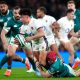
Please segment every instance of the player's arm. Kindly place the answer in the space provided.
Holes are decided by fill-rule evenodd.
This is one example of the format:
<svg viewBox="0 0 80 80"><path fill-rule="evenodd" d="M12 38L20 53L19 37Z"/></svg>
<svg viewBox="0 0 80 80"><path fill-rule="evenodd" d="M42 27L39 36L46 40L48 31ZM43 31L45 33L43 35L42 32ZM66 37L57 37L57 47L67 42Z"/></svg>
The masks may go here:
<svg viewBox="0 0 80 80"><path fill-rule="evenodd" d="M6 37L6 33L7 35L9 28L10 30L10 27L6 27L6 22L1 32L1 39L5 50L6 47L7 49L8 43Z"/></svg>
<svg viewBox="0 0 80 80"><path fill-rule="evenodd" d="M37 31L37 33L32 36L28 37L27 39L26 37L26 41L30 41L36 39L38 39L45 36L45 35L42 22L39 20L38 19L35 23L35 27Z"/></svg>
<svg viewBox="0 0 80 80"><path fill-rule="evenodd" d="M52 76L47 72L49 71L43 72L45 71L40 70L41 75L46 78L50 78Z"/></svg>
<svg viewBox="0 0 80 80"><path fill-rule="evenodd" d="M42 76L46 78L52 77L51 73L50 75L48 71L45 72L41 66L40 67L39 63L36 64Z"/></svg>
<svg viewBox="0 0 80 80"><path fill-rule="evenodd" d="M37 33L34 35L26 38L26 41L29 41L40 38L45 36L43 28L42 27L38 29L37 28Z"/></svg>
<svg viewBox="0 0 80 80"><path fill-rule="evenodd" d="M71 36L75 37L79 37L79 32L77 32L75 33L73 29L69 32L68 37L73 37Z"/></svg>

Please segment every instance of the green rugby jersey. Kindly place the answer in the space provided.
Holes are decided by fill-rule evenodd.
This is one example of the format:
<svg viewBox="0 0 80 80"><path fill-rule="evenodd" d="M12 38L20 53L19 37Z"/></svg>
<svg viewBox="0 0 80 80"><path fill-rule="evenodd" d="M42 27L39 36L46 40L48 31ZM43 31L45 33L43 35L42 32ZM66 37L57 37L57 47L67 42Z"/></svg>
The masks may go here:
<svg viewBox="0 0 80 80"><path fill-rule="evenodd" d="M6 15L4 15L0 13L0 28L3 28L5 22L6 22L11 19L12 16L13 18L13 14L12 10L8 10Z"/></svg>
<svg viewBox="0 0 80 80"><path fill-rule="evenodd" d="M75 16L74 23L74 31L76 32L80 30L80 10L78 8L75 12Z"/></svg>
<svg viewBox="0 0 80 80"><path fill-rule="evenodd" d="M9 37L14 37L18 34L20 33L20 27L22 26L22 22L20 20L16 20L13 16L9 21L5 23L3 29L7 30L8 32L6 36Z"/></svg>
<svg viewBox="0 0 80 80"><path fill-rule="evenodd" d="M52 64L48 70L49 74L53 75L53 77L73 77L74 75L70 73L68 67L65 65L64 64L61 60L57 57L56 61Z"/></svg>

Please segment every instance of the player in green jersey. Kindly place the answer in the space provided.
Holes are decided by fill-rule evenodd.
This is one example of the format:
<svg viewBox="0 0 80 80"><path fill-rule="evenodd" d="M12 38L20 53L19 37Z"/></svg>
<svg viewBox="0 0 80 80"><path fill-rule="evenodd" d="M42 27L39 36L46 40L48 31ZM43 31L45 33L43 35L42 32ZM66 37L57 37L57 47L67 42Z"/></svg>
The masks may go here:
<svg viewBox="0 0 80 80"><path fill-rule="evenodd" d="M47 63L49 67L47 71L45 72L41 67L38 62L37 65L40 71L42 76L47 78L52 77L71 77L80 76L80 70L78 70L74 72L74 70L68 65L62 62L60 58L57 57L55 52L52 51L48 52L46 59Z"/></svg>
<svg viewBox="0 0 80 80"><path fill-rule="evenodd" d="M0 4L0 12L1 10L0 15L0 28L3 28L5 22L9 20L10 20L13 15L12 10L9 10L7 3L3 1L1 1Z"/></svg>
<svg viewBox="0 0 80 80"><path fill-rule="evenodd" d="M19 45L14 43L15 42L15 38L17 38L19 41L20 45L24 50L25 53L26 51L28 58L29 59L25 58L27 59L27 63L26 60L19 57L19 59L16 59L21 62L26 63L27 68L28 70L30 67L30 66L29 61L30 61L34 70L37 72L39 72L37 70L34 62L33 59L31 48L29 43L25 43L24 38L22 35L24 35L24 34L20 32L20 30L22 26L22 22L20 20L20 15L19 14L20 8L16 8L16 6L13 10L14 17L13 17L7 22L5 24L2 31L1 37L5 47L9 47L7 49L7 56L4 56L4 57L1 62L2 62L0 66L1 68L3 66L6 61L4 60L7 59L10 57L12 57L13 60L13 57L15 53L15 52L17 49ZM9 41L7 43L6 38L7 37L8 39L9 37ZM28 36L26 35L25 35L26 37ZM6 35L6 37L4 36ZM30 60L28 61L28 59Z"/></svg>
<svg viewBox="0 0 80 80"><path fill-rule="evenodd" d="M75 13L73 14L75 15L74 18L74 32L76 33L70 33L72 37L71 36L71 41L73 45L76 45L76 43L80 42L80 16L79 18L80 14L80 10L78 9L76 9L75 2L73 0L69 0L71 1L68 1L67 6L68 9L73 9ZM78 63L77 65L76 63L80 62L80 59L77 57L76 52L74 58L75 58L75 62L73 66L73 68L74 68L78 67Z"/></svg>
<svg viewBox="0 0 80 80"><path fill-rule="evenodd" d="M14 16L7 22L5 23L3 29L1 33L1 37L4 48L7 50L7 53L3 58L0 63L0 67L1 69L3 65L10 59L11 59L11 62L13 58L14 60L15 56L16 47L18 47L18 45L14 44L14 40L16 35L20 33L19 30L22 25L22 22L20 21L20 17L19 13L20 9L19 7L15 7L13 11ZM26 59L26 60L19 57L15 57L18 58L15 60L20 61L27 64L28 63L29 64L28 61L29 62L27 58ZM10 76L11 72L11 64L8 69L9 69L8 71L7 69L6 76ZM12 48L10 47L13 46ZM27 62L25 61L27 60ZM12 52L11 53L11 51L12 51ZM10 54L9 55L9 53L10 53ZM31 65L29 65L29 66L30 66Z"/></svg>
<svg viewBox="0 0 80 80"><path fill-rule="evenodd" d="M1 31L4 25L4 23L11 19L13 17L13 13L12 10L9 10L7 3L3 1L0 1L0 34L1 32ZM8 60L8 67L6 68L10 69L11 67L11 60ZM3 45L4 50L6 51L7 47ZM14 58L18 58L17 54L16 56L15 54ZM7 70L5 73L6 76L7 72ZM8 70L8 72L9 72L9 71Z"/></svg>

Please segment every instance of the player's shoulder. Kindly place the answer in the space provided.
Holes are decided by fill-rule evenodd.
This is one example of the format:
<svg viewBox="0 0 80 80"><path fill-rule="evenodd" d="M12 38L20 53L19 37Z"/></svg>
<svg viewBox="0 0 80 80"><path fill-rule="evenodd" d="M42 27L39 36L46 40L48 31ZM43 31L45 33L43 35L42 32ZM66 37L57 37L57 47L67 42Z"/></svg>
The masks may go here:
<svg viewBox="0 0 80 80"><path fill-rule="evenodd" d="M62 16L59 20L58 18L58 22L63 22L67 19L65 15L63 18Z"/></svg>
<svg viewBox="0 0 80 80"><path fill-rule="evenodd" d="M49 19L56 19L54 17L49 15L45 15L44 18Z"/></svg>

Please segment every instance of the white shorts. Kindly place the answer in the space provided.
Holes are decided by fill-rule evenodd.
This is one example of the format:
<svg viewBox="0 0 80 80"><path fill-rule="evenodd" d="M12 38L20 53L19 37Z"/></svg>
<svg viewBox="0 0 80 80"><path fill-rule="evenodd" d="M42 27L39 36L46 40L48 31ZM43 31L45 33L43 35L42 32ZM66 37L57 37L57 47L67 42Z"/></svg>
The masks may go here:
<svg viewBox="0 0 80 80"><path fill-rule="evenodd" d="M56 43L54 37L55 36L48 36L47 39L48 43L48 47L52 46L51 45Z"/></svg>
<svg viewBox="0 0 80 80"><path fill-rule="evenodd" d="M41 51L46 50L46 43L44 41L43 43L37 44L32 43L32 47L33 51Z"/></svg>
<svg viewBox="0 0 80 80"><path fill-rule="evenodd" d="M69 36L63 36L65 37L61 37L60 40L61 42L65 42L65 43L70 41L68 37Z"/></svg>
<svg viewBox="0 0 80 80"><path fill-rule="evenodd" d="M71 41L67 38L69 37L64 37L59 39L56 37L55 36L55 41L58 47L60 46L61 42L68 43L66 42L70 42Z"/></svg>
<svg viewBox="0 0 80 80"><path fill-rule="evenodd" d="M56 37L55 36L55 41L58 47L60 46L60 40Z"/></svg>

